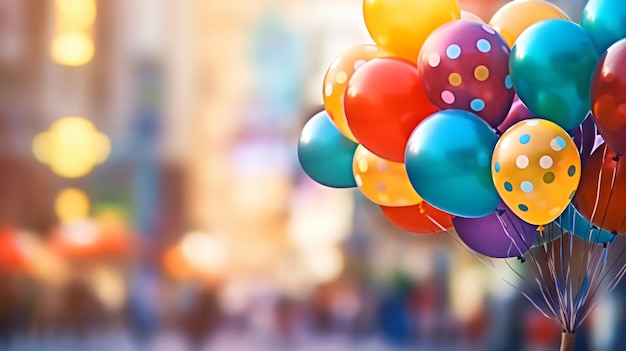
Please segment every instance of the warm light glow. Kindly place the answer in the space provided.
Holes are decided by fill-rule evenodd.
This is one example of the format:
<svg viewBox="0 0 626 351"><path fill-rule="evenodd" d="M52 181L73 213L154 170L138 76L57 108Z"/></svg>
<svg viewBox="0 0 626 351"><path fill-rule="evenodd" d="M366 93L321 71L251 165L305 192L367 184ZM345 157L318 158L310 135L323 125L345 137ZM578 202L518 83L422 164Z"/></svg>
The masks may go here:
<svg viewBox="0 0 626 351"><path fill-rule="evenodd" d="M60 30L89 30L96 18L96 4L95 0L56 0L55 3L57 28Z"/></svg>
<svg viewBox="0 0 626 351"><path fill-rule="evenodd" d="M72 223L65 225L62 229L61 235L63 235L65 241L69 244L77 246L85 246L85 247L93 245L97 242L99 234L98 228L96 223L90 220L85 220L81 221L73 222Z"/></svg>
<svg viewBox="0 0 626 351"><path fill-rule="evenodd" d="M323 246L339 244L349 236L352 230L353 222L354 201L351 191L335 191L338 189L321 190L317 187L314 193L297 194L294 203L291 218L288 229L289 240L297 247L303 249L315 246Z"/></svg>
<svg viewBox="0 0 626 351"><path fill-rule="evenodd" d="M123 278L119 273L109 268L99 267L94 270L90 276L90 284L94 293L102 303L105 306L113 310L117 310L123 307L126 297L126 290Z"/></svg>
<svg viewBox="0 0 626 351"><path fill-rule="evenodd" d="M327 247L321 247L305 251L303 254L303 262L307 272L310 276L310 280L314 283L320 284L329 282L339 277L344 267L344 262L343 257L339 249L333 246L329 246Z"/></svg>
<svg viewBox="0 0 626 351"><path fill-rule="evenodd" d="M277 174L272 176L246 177L237 178L231 194L234 207L239 219L248 219L267 218L275 215L279 213L283 210L289 194L290 188L290 182L281 174Z"/></svg>
<svg viewBox="0 0 626 351"><path fill-rule="evenodd" d="M54 61L60 64L70 66L81 66L91 61L94 55L94 45L92 33L93 24L96 18L96 4L95 0L55 0L55 30L51 45L51 54Z"/></svg>
<svg viewBox="0 0 626 351"><path fill-rule="evenodd" d="M32 146L35 157L41 162L48 165L55 174L68 178L78 178L90 173L94 166L103 162L108 158L111 146L107 136L99 132L91 122L81 117L65 117L53 123L48 130L36 136Z"/></svg>
<svg viewBox="0 0 626 351"><path fill-rule="evenodd" d="M67 33L63 34L59 34L53 39L51 47L51 54L54 61L60 64L70 66L80 66L90 62L94 55L94 45L91 37L83 33Z"/></svg>
<svg viewBox="0 0 626 351"><path fill-rule="evenodd" d="M183 255L191 265L202 272L213 273L217 272L224 268L228 257L227 245L221 237L207 233L195 231L185 235L181 243L181 248Z"/></svg>
<svg viewBox="0 0 626 351"><path fill-rule="evenodd" d="M462 321L467 321L474 317L481 310L485 293L484 289L483 272L479 267L473 266L462 266L452 270L449 281L450 285L450 297L453 312L458 319Z"/></svg>
<svg viewBox="0 0 626 351"><path fill-rule="evenodd" d="M61 222L64 223L80 220L87 218L89 211L89 207L90 205L88 196L82 190L74 188L65 188L57 196L55 202L55 210L58 217Z"/></svg>

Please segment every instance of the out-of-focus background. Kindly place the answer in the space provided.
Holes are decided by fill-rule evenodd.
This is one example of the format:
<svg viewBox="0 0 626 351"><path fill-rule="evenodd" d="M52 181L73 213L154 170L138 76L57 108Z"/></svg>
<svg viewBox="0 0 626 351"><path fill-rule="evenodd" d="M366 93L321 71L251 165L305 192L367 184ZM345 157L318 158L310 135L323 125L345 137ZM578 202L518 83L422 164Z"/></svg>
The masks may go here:
<svg viewBox="0 0 626 351"><path fill-rule="evenodd" d="M318 185L301 173L296 156L296 140L305 121L322 108L322 79L333 58L348 46L371 42L362 19L361 0L0 0L0 350L161 350L552 350L558 347L560 332L514 289L445 234L420 237L394 229L376 207L354 190L329 189ZM624 344L625 288L619 288L604 300L578 336L577 350L620 350ZM460 0L461 6L487 20L506 0ZM554 2L577 20L585 0L563 0Z"/></svg>

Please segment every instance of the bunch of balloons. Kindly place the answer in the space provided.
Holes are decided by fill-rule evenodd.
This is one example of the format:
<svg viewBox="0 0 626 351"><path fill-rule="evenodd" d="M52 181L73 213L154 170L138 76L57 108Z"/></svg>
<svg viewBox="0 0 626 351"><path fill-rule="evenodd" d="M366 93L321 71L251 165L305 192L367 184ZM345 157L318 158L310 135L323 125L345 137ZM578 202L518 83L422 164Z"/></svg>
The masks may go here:
<svg viewBox="0 0 626 351"><path fill-rule="evenodd" d="M404 230L421 234L433 234L454 228L463 242L478 253L496 258L517 257L526 253L545 226L553 224L588 241L606 245L614 241L615 235L626 231L626 103L626 0L589 0L579 23L572 21L560 8L544 0L515 0L501 7L488 22L460 9L458 0L363 0L363 19L374 43L353 46L340 53L327 69L322 89L325 110L311 118L303 130L297 148L302 169L318 183L335 188L357 187L368 199L379 205L390 222Z"/></svg>

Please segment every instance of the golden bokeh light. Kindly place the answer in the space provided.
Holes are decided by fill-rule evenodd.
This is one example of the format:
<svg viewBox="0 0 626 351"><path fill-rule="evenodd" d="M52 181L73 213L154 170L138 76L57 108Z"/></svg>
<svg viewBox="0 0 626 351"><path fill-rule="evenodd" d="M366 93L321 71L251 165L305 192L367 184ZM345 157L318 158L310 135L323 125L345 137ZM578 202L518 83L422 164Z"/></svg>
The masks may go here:
<svg viewBox="0 0 626 351"><path fill-rule="evenodd" d="M82 33L66 33L57 35L53 40L51 47L51 54L54 61L60 64L68 66L81 66L91 61L94 55L94 46L93 41L89 35Z"/></svg>
<svg viewBox="0 0 626 351"><path fill-rule="evenodd" d="M123 307L127 297L127 288L121 274L110 267L100 266L94 269L89 276L89 283L95 295L104 306L112 310L118 310Z"/></svg>
<svg viewBox="0 0 626 351"><path fill-rule="evenodd" d="M88 174L95 166L104 162L108 158L111 148L109 138L104 134L99 132L91 122L81 117L65 117L53 123L48 130L41 133L34 138L32 146L33 152L38 161L48 165L55 174L67 178L79 178Z"/></svg>
<svg viewBox="0 0 626 351"><path fill-rule="evenodd" d="M58 31L66 31L89 30L96 18L96 4L95 0L55 0L56 24Z"/></svg>
<svg viewBox="0 0 626 351"><path fill-rule="evenodd" d="M90 204L88 196L82 190L74 188L65 188L57 196L55 202L55 211L59 219L62 223L66 223L86 219L89 213Z"/></svg>
<svg viewBox="0 0 626 351"><path fill-rule="evenodd" d="M96 18L96 4L95 0L55 0L55 29L53 38L51 44L51 55L53 60L61 65L72 66L81 66L86 64L92 60L95 51L93 37L93 25Z"/></svg>

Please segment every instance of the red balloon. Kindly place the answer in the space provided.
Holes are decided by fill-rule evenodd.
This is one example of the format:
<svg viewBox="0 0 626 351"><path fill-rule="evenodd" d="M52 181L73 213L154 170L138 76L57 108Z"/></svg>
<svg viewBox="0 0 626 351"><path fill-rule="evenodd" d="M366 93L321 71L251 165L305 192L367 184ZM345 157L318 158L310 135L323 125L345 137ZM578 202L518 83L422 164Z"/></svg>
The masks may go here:
<svg viewBox="0 0 626 351"><path fill-rule="evenodd" d="M359 143L373 153L381 157L395 162L404 163L405 147L412 132L421 121L436 111L435 107L430 103L423 91L420 77L415 64L403 59L395 58L376 58L364 64L350 79L344 98L344 106L348 124Z"/></svg>
<svg viewBox="0 0 626 351"><path fill-rule="evenodd" d="M591 96L592 110L599 130L609 147L619 155L626 155L626 64L626 38L612 45L603 56L598 64L593 76L591 86Z"/></svg>
<svg viewBox="0 0 626 351"><path fill-rule="evenodd" d="M493 28L486 24L467 20L457 20L445 24L436 29L423 44L418 61L418 68L426 94L432 103L440 109L458 109L474 112L495 129L503 122L510 110L515 94L509 72L509 62L510 50L508 44Z"/></svg>
<svg viewBox="0 0 626 351"><path fill-rule="evenodd" d="M574 205L582 215L595 225L607 231L617 234L626 234L626 157L619 157L604 144L596 149L587 161L583 170L578 190L574 199Z"/></svg>
<svg viewBox="0 0 626 351"><path fill-rule="evenodd" d="M393 224L400 229L409 232L421 234L435 234L443 231L441 227L448 229L453 227L452 219L453 215L439 210L424 202L417 205L404 207L392 207L380 206L386 218Z"/></svg>

